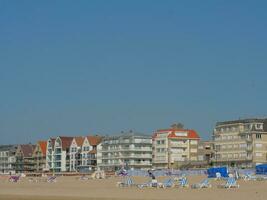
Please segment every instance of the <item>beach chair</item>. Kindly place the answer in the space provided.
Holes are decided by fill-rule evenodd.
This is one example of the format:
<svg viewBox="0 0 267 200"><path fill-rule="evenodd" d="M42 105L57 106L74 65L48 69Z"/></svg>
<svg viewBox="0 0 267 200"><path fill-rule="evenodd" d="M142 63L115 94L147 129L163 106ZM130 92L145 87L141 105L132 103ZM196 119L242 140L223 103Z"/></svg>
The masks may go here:
<svg viewBox="0 0 267 200"><path fill-rule="evenodd" d="M10 182L16 183L20 180L20 176L10 176L9 179Z"/></svg>
<svg viewBox="0 0 267 200"><path fill-rule="evenodd" d="M83 176L79 177L79 180L83 181L90 180L88 179L90 178L85 175L81 175Z"/></svg>
<svg viewBox="0 0 267 200"><path fill-rule="evenodd" d="M185 188L183 187L189 187L188 181L186 177L182 177L179 181L179 185L177 186L181 187Z"/></svg>
<svg viewBox="0 0 267 200"><path fill-rule="evenodd" d="M175 186L174 182L175 181L171 178L164 180L162 184L159 185L159 187L166 188L171 188Z"/></svg>
<svg viewBox="0 0 267 200"><path fill-rule="evenodd" d="M194 189L209 188L213 187L212 186L210 183L210 180L207 178L205 179L199 183L191 185L191 188Z"/></svg>
<svg viewBox="0 0 267 200"><path fill-rule="evenodd" d="M215 180L222 180L222 177L220 172L216 172L216 176Z"/></svg>
<svg viewBox="0 0 267 200"><path fill-rule="evenodd" d="M228 188L226 189L233 188L239 188L239 184L238 186L236 179L232 177L229 177L226 182L225 184L217 186L220 188Z"/></svg>
<svg viewBox="0 0 267 200"><path fill-rule="evenodd" d="M134 184L134 182L131 177L125 177L122 182L117 182L117 187L129 187L136 186L136 184Z"/></svg>
<svg viewBox="0 0 267 200"><path fill-rule="evenodd" d="M53 183L57 182L56 178L58 177L55 176L51 176L47 178L47 182L49 183Z"/></svg>

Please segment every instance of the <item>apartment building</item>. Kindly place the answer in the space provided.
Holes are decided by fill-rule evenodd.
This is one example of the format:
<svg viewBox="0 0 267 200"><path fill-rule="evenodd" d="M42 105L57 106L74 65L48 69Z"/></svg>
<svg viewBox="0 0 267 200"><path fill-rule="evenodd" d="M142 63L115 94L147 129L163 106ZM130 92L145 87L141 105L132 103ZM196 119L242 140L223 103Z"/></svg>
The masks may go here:
<svg viewBox="0 0 267 200"><path fill-rule="evenodd" d="M97 148L99 152L97 152L97 156L100 156L97 158L98 164L98 168L106 170L115 170L119 169L123 167L130 169L150 169L152 166L152 141L151 137L130 131L129 133L122 133L121 135L104 137L102 140L101 145Z"/></svg>
<svg viewBox="0 0 267 200"><path fill-rule="evenodd" d="M181 166L190 164L192 162L198 162L198 145L200 138L196 131L192 130L183 129L178 127L173 127L169 129L164 129L158 130L154 133L152 138L153 142L152 144L153 148L153 156L152 154L153 162L153 168L180 168Z"/></svg>
<svg viewBox="0 0 267 200"><path fill-rule="evenodd" d="M33 152L36 146L31 144L21 144L23 145L18 145L15 155L16 159L16 163L15 166L16 172L22 173L27 173L34 172L34 165L35 165L33 157Z"/></svg>
<svg viewBox="0 0 267 200"><path fill-rule="evenodd" d="M211 141L201 141L201 139L198 143L198 160L200 167L209 167L207 166L212 165L212 159L214 155L213 146L213 142Z"/></svg>
<svg viewBox="0 0 267 200"><path fill-rule="evenodd" d="M52 171L54 168L54 152L55 140L57 139L53 138L49 138L47 141L46 154L46 169L44 170L48 171Z"/></svg>
<svg viewBox="0 0 267 200"><path fill-rule="evenodd" d="M81 151L82 147L85 137L74 137L71 143L70 150L70 171L74 172L75 171L79 171L79 167L81 164Z"/></svg>
<svg viewBox="0 0 267 200"><path fill-rule="evenodd" d="M60 136L56 138L54 146L54 161L53 171L56 172L66 172L70 170L70 158L69 151L73 137L68 137Z"/></svg>
<svg viewBox="0 0 267 200"><path fill-rule="evenodd" d="M219 122L217 123L213 133L214 145L215 156L214 161L217 165L225 165L243 167L252 167L258 164L263 163L267 163L267 119L262 119L255 118L251 119L245 119L230 121Z"/></svg>
<svg viewBox="0 0 267 200"><path fill-rule="evenodd" d="M91 170L96 170L97 164L97 146L101 143L102 137L96 135L94 136L88 136L84 139L81 150L81 163L79 167L79 171L84 172L93 171Z"/></svg>
<svg viewBox="0 0 267 200"><path fill-rule="evenodd" d="M47 141L38 141L35 148L33 152L34 169L35 172L39 172L39 173L45 170L46 166L46 153L47 145Z"/></svg>
<svg viewBox="0 0 267 200"><path fill-rule="evenodd" d="M15 174L15 170L16 158L15 153L16 155L16 150L17 146L15 145L1 145L0 148L0 174Z"/></svg>

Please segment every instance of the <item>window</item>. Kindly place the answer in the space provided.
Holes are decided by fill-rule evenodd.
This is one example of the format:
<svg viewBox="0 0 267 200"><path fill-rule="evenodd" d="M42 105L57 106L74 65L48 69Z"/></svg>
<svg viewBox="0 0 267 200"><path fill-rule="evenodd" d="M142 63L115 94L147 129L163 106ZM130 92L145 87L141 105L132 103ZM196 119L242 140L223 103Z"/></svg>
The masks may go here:
<svg viewBox="0 0 267 200"><path fill-rule="evenodd" d="M262 153L255 153L256 157L262 157Z"/></svg>
<svg viewBox="0 0 267 200"><path fill-rule="evenodd" d="M196 140L192 140L191 139L190 144L196 145L197 143L197 141Z"/></svg>
<svg viewBox="0 0 267 200"><path fill-rule="evenodd" d="M261 143L257 143L255 144L256 148L261 148L262 146L262 144Z"/></svg>
<svg viewBox="0 0 267 200"><path fill-rule="evenodd" d="M263 129L262 124L256 124L256 129L262 129L262 127Z"/></svg>
<svg viewBox="0 0 267 200"><path fill-rule="evenodd" d="M256 139L261 139L261 134L256 134Z"/></svg>

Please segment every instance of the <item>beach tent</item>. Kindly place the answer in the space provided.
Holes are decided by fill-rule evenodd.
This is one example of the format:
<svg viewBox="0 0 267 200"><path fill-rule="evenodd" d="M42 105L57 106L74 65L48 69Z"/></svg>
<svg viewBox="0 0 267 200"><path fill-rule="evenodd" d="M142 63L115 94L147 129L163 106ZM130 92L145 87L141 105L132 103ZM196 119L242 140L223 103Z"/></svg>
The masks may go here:
<svg viewBox="0 0 267 200"><path fill-rule="evenodd" d="M214 168L209 168L207 171L208 174L208 178L216 178L216 173L218 173L218 171L221 175L221 177L228 177L228 171L227 167L218 167Z"/></svg>
<svg viewBox="0 0 267 200"><path fill-rule="evenodd" d="M267 175L267 164L259 164L261 165L257 165L256 168L256 174Z"/></svg>

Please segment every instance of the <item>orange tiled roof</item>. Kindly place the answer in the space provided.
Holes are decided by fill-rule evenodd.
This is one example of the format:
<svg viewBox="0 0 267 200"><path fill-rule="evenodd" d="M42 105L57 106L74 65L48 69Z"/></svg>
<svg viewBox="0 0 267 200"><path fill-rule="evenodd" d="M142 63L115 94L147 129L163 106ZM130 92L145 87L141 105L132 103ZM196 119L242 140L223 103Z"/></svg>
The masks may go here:
<svg viewBox="0 0 267 200"><path fill-rule="evenodd" d="M102 138L103 137L97 136L87 136L88 142L89 140L90 145L95 146L99 144L101 142Z"/></svg>
<svg viewBox="0 0 267 200"><path fill-rule="evenodd" d="M96 154L98 152L94 149L89 152L91 154Z"/></svg>
<svg viewBox="0 0 267 200"><path fill-rule="evenodd" d="M157 134L153 137L155 137L159 134L163 133L170 132L168 136L168 138L181 138L196 139L200 139L200 138L196 131L194 130L178 129L160 129L162 130L158 130L155 134ZM178 132L187 132L187 136L177 136L175 133Z"/></svg>
<svg viewBox="0 0 267 200"><path fill-rule="evenodd" d="M81 136L77 137L74 137L74 138L76 142L77 146L82 146L85 138Z"/></svg>
<svg viewBox="0 0 267 200"><path fill-rule="evenodd" d="M62 149L65 150L70 147L71 143L73 139L73 137L71 137L59 136L60 140L61 138L62 145Z"/></svg>
<svg viewBox="0 0 267 200"><path fill-rule="evenodd" d="M38 141L38 145L39 145L44 156L46 155L47 143L47 141Z"/></svg>

